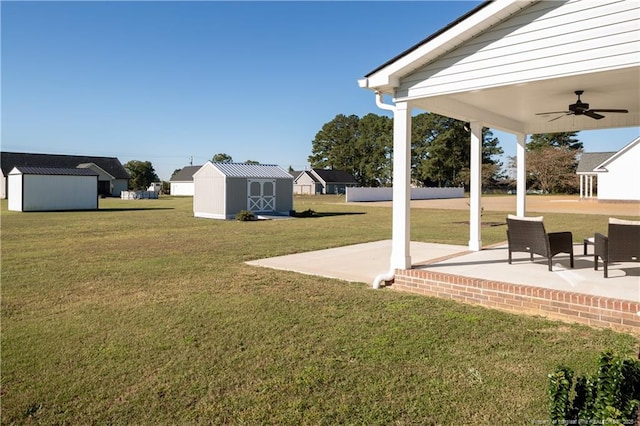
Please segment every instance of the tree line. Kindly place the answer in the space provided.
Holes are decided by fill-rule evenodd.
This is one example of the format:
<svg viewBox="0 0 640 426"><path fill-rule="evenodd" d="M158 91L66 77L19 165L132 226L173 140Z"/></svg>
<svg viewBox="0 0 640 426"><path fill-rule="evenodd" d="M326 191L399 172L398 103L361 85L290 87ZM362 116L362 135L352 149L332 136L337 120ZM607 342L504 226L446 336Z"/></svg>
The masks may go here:
<svg viewBox="0 0 640 426"><path fill-rule="evenodd" d="M370 113L361 118L355 115L338 114L334 119L324 125L312 142L312 153L308 158L311 167L344 170L350 172L363 187L391 186L393 163L393 118ZM412 117L411 142L411 182L417 186L470 186L470 131L467 123L432 113L422 113ZM576 132L533 135L527 145L528 187L550 192L573 192L577 183L575 170L582 145L576 138ZM499 158L503 151L490 129L482 128L482 185L486 187L509 184ZM515 164L515 158L509 157L510 165Z"/></svg>

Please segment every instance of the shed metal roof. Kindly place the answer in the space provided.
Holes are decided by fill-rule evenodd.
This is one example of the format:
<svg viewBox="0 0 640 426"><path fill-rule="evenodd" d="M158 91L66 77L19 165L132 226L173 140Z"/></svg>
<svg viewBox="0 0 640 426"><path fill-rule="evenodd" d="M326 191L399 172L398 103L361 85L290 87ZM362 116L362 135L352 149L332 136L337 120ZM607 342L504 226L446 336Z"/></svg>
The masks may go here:
<svg viewBox="0 0 640 426"><path fill-rule="evenodd" d="M277 178L294 179L286 170L277 165L253 164L239 163L210 163L226 176L230 177L251 178Z"/></svg>
<svg viewBox="0 0 640 426"><path fill-rule="evenodd" d="M57 175L80 176L98 176L98 174L92 170L83 168L64 168L42 167L18 166L13 169L9 174L17 174L13 171L17 171L23 174L34 175Z"/></svg>

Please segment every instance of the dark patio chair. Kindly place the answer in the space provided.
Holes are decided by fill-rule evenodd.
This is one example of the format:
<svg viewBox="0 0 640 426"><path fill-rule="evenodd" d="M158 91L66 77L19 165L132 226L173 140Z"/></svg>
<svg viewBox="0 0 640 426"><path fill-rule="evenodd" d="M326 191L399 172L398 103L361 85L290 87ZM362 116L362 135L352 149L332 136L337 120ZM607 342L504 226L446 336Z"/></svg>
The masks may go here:
<svg viewBox="0 0 640 426"><path fill-rule="evenodd" d="M508 215L507 220L508 256L508 263L512 264L512 252L528 252L532 262L534 253L548 259L548 269L552 272L552 259L556 254L563 253L568 253L570 256L570 267L574 268L573 249L573 240L571 232L562 232L546 233L542 217L521 217Z"/></svg>
<svg viewBox="0 0 640 426"><path fill-rule="evenodd" d="M608 267L610 263L617 262L640 262L640 221L632 221L610 218L608 228L608 235L606 236L600 233L595 233L594 270L598 270L598 256L602 259L604 266L604 278L608 278Z"/></svg>

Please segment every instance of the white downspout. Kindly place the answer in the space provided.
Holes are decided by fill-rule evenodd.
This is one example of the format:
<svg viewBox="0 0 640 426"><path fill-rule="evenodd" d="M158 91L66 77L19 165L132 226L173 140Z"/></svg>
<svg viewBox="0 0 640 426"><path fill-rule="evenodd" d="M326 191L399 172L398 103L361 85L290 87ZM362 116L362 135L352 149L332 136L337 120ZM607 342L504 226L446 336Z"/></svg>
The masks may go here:
<svg viewBox="0 0 640 426"><path fill-rule="evenodd" d="M376 90L376 105L381 109L394 112L394 159L393 196L392 247L389 271L376 277L371 288L378 289L382 281L388 282L394 280L396 269L406 269L411 267L410 246L408 227L410 222L410 210L409 206L410 194L409 184L410 156L411 108L406 101L396 105L388 105L384 103L382 93Z"/></svg>
<svg viewBox="0 0 640 426"><path fill-rule="evenodd" d="M388 105L383 103L383 95L381 92L377 91L375 92L376 98L376 105L381 109L390 111L395 112L395 107L392 105Z"/></svg>
<svg viewBox="0 0 640 426"><path fill-rule="evenodd" d="M387 273L381 274L375 277L371 287L374 289L379 289L381 282L388 282L394 280L395 276L395 269L392 265ZM395 112L395 107L391 105L383 104L383 93L376 91L375 93L376 105L381 109L389 111Z"/></svg>

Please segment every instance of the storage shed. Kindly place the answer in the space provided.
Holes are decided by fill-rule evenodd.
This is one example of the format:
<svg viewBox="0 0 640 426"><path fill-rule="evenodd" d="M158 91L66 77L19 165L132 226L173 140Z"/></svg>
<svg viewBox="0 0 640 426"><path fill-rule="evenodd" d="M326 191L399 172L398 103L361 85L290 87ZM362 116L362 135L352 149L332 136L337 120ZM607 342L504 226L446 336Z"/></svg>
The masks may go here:
<svg viewBox="0 0 640 426"><path fill-rule="evenodd" d="M98 174L90 169L82 168L53 168L20 166L22 167L14 167L8 175L8 184L9 190L8 209L12 211L54 211L77 210L98 210Z"/></svg>
<svg viewBox="0 0 640 426"><path fill-rule="evenodd" d="M279 166L275 165L228 163L215 163L209 162L204 165L193 175L194 183L194 195L193 202L194 216L198 217L218 219L234 219L236 214L244 209L255 213L288 215L293 208L293 177Z"/></svg>

